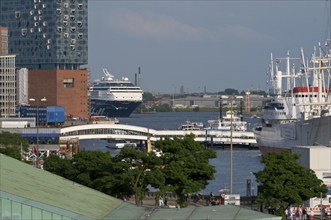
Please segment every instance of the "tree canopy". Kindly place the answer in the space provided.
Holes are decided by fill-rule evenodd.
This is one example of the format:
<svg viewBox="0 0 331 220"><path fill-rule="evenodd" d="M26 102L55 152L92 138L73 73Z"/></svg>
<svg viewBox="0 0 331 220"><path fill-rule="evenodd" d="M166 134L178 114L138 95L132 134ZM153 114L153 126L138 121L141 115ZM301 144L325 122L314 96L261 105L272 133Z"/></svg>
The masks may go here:
<svg viewBox="0 0 331 220"><path fill-rule="evenodd" d="M268 153L262 157L262 161L265 165L264 170L254 173L256 177L257 182L261 184L259 187L259 192L257 200L257 203L272 207L276 209L276 214L280 215L284 215L284 211L290 206L295 204L299 205L311 198L320 196L321 193L327 193L327 187L323 184L322 180L318 179L313 170L301 166L297 161L300 156L286 151L281 153Z"/></svg>
<svg viewBox="0 0 331 220"><path fill-rule="evenodd" d="M13 158L20 160L22 159L21 150L26 151L28 150L28 141L25 139L20 137L18 134L6 132L2 132L1 134L0 132L0 153L4 154Z"/></svg>
<svg viewBox="0 0 331 220"><path fill-rule="evenodd" d="M119 172L121 179L125 180L127 187L135 196L136 204L139 204L139 201L143 199L146 191L148 191L147 186L149 185L160 186L164 185L163 176L160 171L161 160L156 156L154 152L148 153L138 150L134 148L127 147L122 149L120 153L116 157L115 155L114 161L119 164L123 171ZM154 178L156 174L158 178Z"/></svg>
<svg viewBox="0 0 331 220"><path fill-rule="evenodd" d="M156 146L163 151L159 158L154 152L148 153L135 148L126 147L122 149L119 154L113 157L110 154L99 151L81 151L72 159L63 159L53 155L45 159L44 169L86 186L90 187L110 195L122 198L125 194L129 197L134 195L137 205L143 198L145 193L149 190L148 186L158 189L160 194L167 192L175 192L180 198L178 202L182 206L186 204L183 201L185 195L197 192L204 188L207 184L214 176L215 168L209 164L209 159L216 157L216 153L210 149L206 149L200 144L194 141L193 136L188 136L183 139L165 140L156 142Z"/></svg>
<svg viewBox="0 0 331 220"><path fill-rule="evenodd" d="M209 159L216 157L216 153L210 149L204 149L204 146L194 141L193 135L192 135L179 139L175 138L174 140L167 139L156 142L156 147L162 151L163 153L162 157L164 166L162 170L165 177L165 185L169 191L175 192L179 198L178 203L182 206L186 206L185 197L188 194L197 192L204 188L208 184L208 180L214 179L215 167L209 164Z"/></svg>

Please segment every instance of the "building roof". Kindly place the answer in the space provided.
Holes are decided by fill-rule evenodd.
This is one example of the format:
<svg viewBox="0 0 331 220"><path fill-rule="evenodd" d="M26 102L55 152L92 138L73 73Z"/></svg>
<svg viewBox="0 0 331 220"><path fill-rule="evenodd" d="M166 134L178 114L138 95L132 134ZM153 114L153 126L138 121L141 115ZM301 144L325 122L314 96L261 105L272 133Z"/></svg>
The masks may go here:
<svg viewBox="0 0 331 220"><path fill-rule="evenodd" d="M38 169L30 165L1 154L0 155L0 197L15 201L27 205L31 206L57 214L63 215L69 218L76 219L115 219L111 216L126 216L126 219L136 219L144 213L144 209L125 202L97 191L60 177L44 170ZM130 210L130 212L125 212L124 210Z"/></svg>
<svg viewBox="0 0 331 220"><path fill-rule="evenodd" d="M281 220L281 217L255 211L245 208L239 206L229 205L222 205L218 206L213 206L193 207L178 209L158 209L151 214L150 220L158 220L160 219L175 220L179 219L184 220L196 220L201 219L216 220L247 220L251 219L258 220Z"/></svg>

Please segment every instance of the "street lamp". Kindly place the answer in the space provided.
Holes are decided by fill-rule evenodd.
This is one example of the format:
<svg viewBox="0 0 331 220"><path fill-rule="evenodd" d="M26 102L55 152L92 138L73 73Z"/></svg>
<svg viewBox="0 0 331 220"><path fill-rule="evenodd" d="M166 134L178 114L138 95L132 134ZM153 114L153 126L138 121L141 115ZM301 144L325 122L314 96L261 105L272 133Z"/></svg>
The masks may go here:
<svg viewBox="0 0 331 220"><path fill-rule="evenodd" d="M230 194L232 194L233 190L233 113L234 115L233 108L233 101L235 101L237 99L241 99L244 97L240 96L230 96L229 98L231 103L230 104L230 108L231 112L230 116Z"/></svg>
<svg viewBox="0 0 331 220"><path fill-rule="evenodd" d="M35 165L38 169L39 165L39 108L40 102L44 102L47 101L46 97L44 97L39 100L34 98L30 98L29 101L32 102L36 102L37 105L36 120L37 140L36 159L36 161Z"/></svg>

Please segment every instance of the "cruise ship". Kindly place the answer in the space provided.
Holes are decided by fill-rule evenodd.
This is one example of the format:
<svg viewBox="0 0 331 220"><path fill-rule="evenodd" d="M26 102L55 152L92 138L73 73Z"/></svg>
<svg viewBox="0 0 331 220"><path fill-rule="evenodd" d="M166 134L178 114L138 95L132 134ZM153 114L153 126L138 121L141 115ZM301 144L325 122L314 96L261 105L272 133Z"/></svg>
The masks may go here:
<svg viewBox="0 0 331 220"><path fill-rule="evenodd" d="M327 53L321 48L316 48L308 63L301 48L301 55L300 62L297 68L291 63L289 63L299 59L290 58L289 52L285 58L279 58L274 61L271 54L270 76L272 88L272 95L266 102L263 109L262 126L255 128L255 134L257 139L257 143L262 154L286 150L291 151L293 146L326 146L330 145L331 137L331 98L330 93L331 53L326 49ZM286 70L281 72L282 67Z"/></svg>
<svg viewBox="0 0 331 220"><path fill-rule="evenodd" d="M90 110L90 116L105 116L110 118L119 117L129 117L134 110L142 103L143 96L143 92L141 88L131 83L127 77L122 77L122 79L114 79L113 75L105 69L103 69L104 76L100 79L95 81L89 88Z"/></svg>

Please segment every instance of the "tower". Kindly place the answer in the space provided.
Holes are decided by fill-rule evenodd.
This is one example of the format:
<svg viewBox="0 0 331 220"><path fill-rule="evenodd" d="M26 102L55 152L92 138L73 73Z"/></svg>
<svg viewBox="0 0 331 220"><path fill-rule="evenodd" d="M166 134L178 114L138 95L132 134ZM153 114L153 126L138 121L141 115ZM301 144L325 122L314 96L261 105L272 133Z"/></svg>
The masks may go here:
<svg viewBox="0 0 331 220"><path fill-rule="evenodd" d="M9 44L8 45L8 53L16 55L16 68L29 68L28 94L30 98L38 99L45 96L47 99L46 105L64 106L66 114L70 114L80 117L87 117L88 113L87 87L88 79L88 74L86 69L81 69L81 66L87 64L88 60L88 23L87 0L54 0L50 1L42 0L32 0L28 1L14 0L1 0L0 5L0 25L8 27Z"/></svg>

